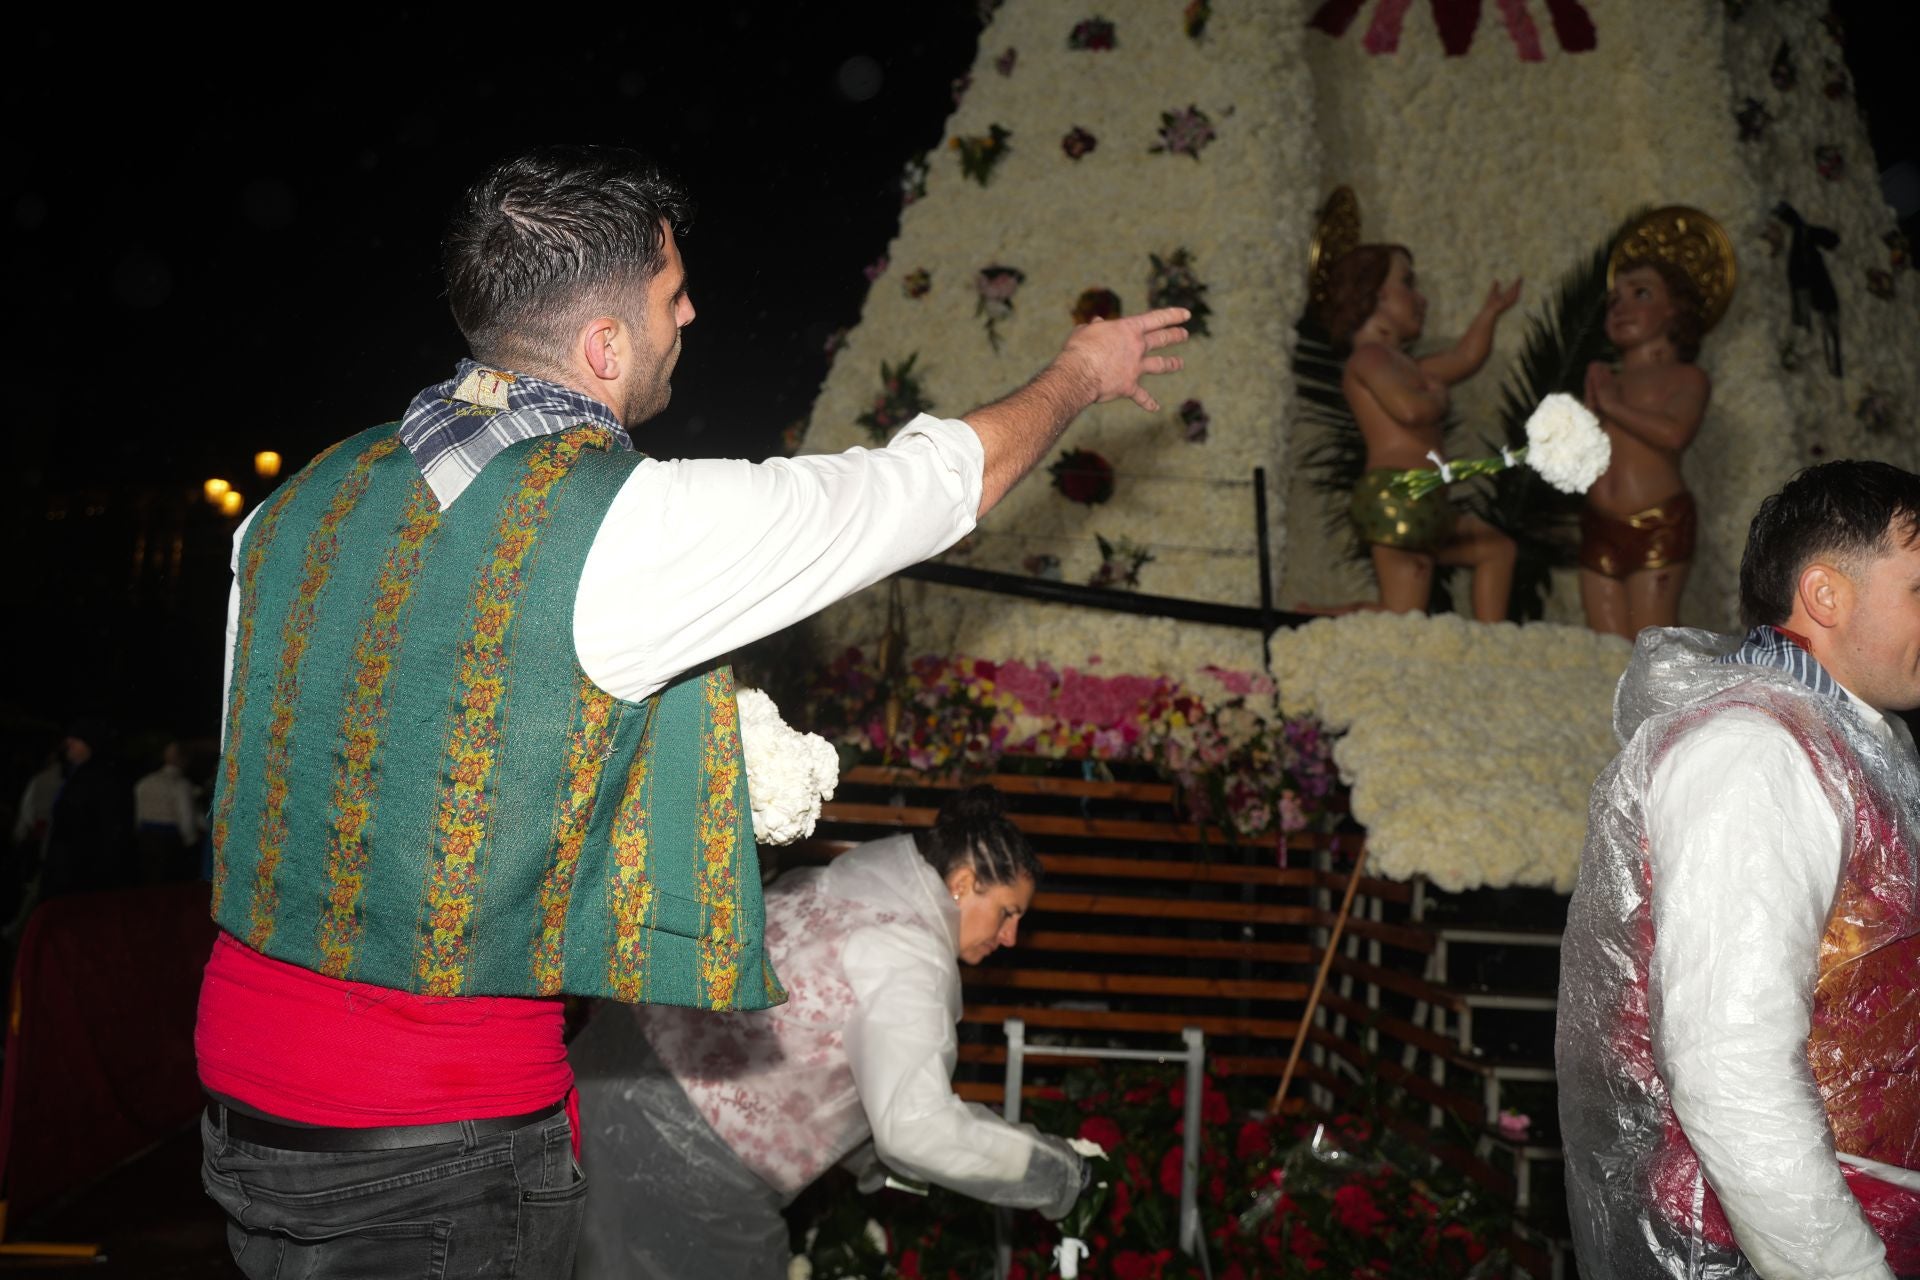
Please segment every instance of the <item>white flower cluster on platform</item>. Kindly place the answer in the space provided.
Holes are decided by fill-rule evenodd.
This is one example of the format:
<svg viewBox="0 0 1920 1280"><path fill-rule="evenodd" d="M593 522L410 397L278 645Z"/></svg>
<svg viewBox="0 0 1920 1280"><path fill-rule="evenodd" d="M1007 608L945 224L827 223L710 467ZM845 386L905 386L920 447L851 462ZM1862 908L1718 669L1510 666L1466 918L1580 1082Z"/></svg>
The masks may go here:
<svg viewBox="0 0 1920 1280"><path fill-rule="evenodd" d="M785 723L771 698L761 690L743 687L736 694L741 739L756 840L767 845L787 845L812 834L824 800L832 798L838 782L838 756L832 745L818 735L794 730Z"/></svg>
<svg viewBox="0 0 1920 1280"><path fill-rule="evenodd" d="M1631 652L1625 641L1569 626L1473 623L1456 617L1366 613L1318 621L1276 638L1274 656L1287 712L1317 714L1331 731L1346 731L1333 750L1343 777L1351 786L1351 813L1368 831L1371 870L1397 879L1423 874L1444 890L1531 884L1569 892L1577 873L1591 786L1616 749L1611 726L1612 692Z"/></svg>
<svg viewBox="0 0 1920 1280"><path fill-rule="evenodd" d="M1571 395L1557 393L1546 396L1526 422L1527 439L1526 463L1555 488L1567 494L1585 494L1605 471L1611 459L1611 445L1595 414Z"/></svg>

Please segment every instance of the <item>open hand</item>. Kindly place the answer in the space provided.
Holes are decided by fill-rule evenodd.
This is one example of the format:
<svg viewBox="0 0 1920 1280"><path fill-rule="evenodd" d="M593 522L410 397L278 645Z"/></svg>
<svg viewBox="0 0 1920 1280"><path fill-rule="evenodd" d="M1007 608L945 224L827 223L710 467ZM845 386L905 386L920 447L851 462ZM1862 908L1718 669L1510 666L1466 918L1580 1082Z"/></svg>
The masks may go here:
<svg viewBox="0 0 1920 1280"><path fill-rule="evenodd" d="M1509 285L1503 288L1498 280L1493 281L1483 304L1483 310L1497 316L1509 310L1519 299L1524 279L1516 276Z"/></svg>
<svg viewBox="0 0 1920 1280"><path fill-rule="evenodd" d="M1074 330L1054 364L1076 377L1090 405L1127 397L1149 412L1158 412L1160 405L1140 384L1143 376L1177 371L1183 367L1182 358L1152 354L1160 349L1186 341L1188 333L1182 326L1191 313L1183 308L1167 308L1106 321L1096 319Z"/></svg>

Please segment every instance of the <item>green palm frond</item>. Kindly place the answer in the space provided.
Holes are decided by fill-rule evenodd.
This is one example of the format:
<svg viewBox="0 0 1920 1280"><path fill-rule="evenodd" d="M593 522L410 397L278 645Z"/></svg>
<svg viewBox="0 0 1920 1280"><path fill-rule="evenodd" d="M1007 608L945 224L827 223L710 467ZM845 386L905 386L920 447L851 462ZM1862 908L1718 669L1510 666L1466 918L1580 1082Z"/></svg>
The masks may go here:
<svg viewBox="0 0 1920 1280"><path fill-rule="evenodd" d="M1618 236L1644 211L1639 211L1560 279L1550 303L1531 318L1521 351L1511 365L1502 386L1497 420L1504 438L1487 446L1517 448L1526 443L1526 421L1546 395L1558 392L1581 396L1589 363L1612 355L1604 331L1607 261ZM1530 468L1516 467L1495 476L1491 489L1467 499L1468 508L1515 539L1519 550L1508 616L1519 622L1542 617L1552 569L1573 563L1581 497L1557 492Z"/></svg>

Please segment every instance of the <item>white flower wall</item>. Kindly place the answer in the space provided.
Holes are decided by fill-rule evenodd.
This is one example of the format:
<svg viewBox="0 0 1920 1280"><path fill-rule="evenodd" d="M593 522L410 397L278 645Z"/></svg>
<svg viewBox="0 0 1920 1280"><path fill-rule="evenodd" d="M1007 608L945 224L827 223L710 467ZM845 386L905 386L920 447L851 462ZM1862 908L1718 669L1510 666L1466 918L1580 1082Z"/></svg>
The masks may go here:
<svg viewBox="0 0 1920 1280"><path fill-rule="evenodd" d="M856 420L880 390L880 367L914 355L936 412L955 416L1012 388L1056 352L1082 290L1111 288L1130 313L1145 308L1148 255L1187 249L1208 289L1210 334L1186 345L1187 371L1154 382L1161 415L1113 404L1087 413L1062 443L1102 453L1117 472L1113 499L1095 507L1070 503L1036 472L948 559L1019 574L1033 556L1056 556L1064 579L1085 582L1097 568L1096 533L1149 549L1142 591L1245 605L1257 601L1251 470L1267 467L1279 606L1369 598L1372 583L1325 531L1327 501L1306 485L1289 362L1315 208L1334 185L1353 185L1364 211L1364 239L1402 241L1414 249L1435 342L1461 331L1496 278L1527 277L1523 303L1504 318L1488 367L1456 391L1464 455L1495 434L1492 408L1527 324L1562 276L1638 206L1690 203L1725 225L1739 256L1740 288L1700 359L1715 383L1708 418L1684 465L1703 518L1682 621L1723 630L1736 624L1738 561L1753 508L1803 464L1860 455L1920 465L1920 281L1892 267L1872 158L1850 95L1827 93L1839 55L1819 0L1674 5L1661 0L1584 0L1597 36L1590 51L1563 49L1539 0L1487 5L1463 55L1447 56L1428 4L1367 0L1343 36L1308 27L1319 3L1219 4L1202 40L1184 34L1178 0L1007 0L988 27L948 139L1010 130L1007 154L984 187L962 175L959 152L942 146L815 406L805 448L825 452L868 442ZM1625 645L1562 626L1484 628L1459 620L1360 615L1276 637L1273 669L1286 704L1350 731L1338 754L1383 873L1428 874L1446 888L1515 883L1569 886L1581 844L1587 789L1611 753L1611 686L1626 662ZM1262 647L1252 633L1047 605L905 582L909 653L955 653L1199 682L1202 667L1258 670ZM1816 336L1794 329L1771 209L1783 198L1842 238L1826 259L1838 290L1845 377L1829 375ZM874 645L884 629L884 588L830 610L823 625L835 644ZM1164 111L1204 111L1218 136L1198 157L1153 152ZM990 344L973 281L990 264L1024 273ZM1069 49L1069 32L1095 13L1113 22L1113 49ZM1502 23L1514 11L1531 17L1541 57L1525 61ZM1203 444L1186 440L1176 408L1199 398L1212 422ZM1367 31L1388 10L1403 15L1396 49L1370 52ZM1559 574L1548 618L1578 622L1578 584ZM1891 412L1891 430L1866 427L1855 412L1870 392ZM1736 117L1753 98L1766 125L1745 141ZM1077 161L1060 144L1078 126L1097 142ZM1783 45L1798 73L1786 89L1772 75ZM911 298L902 282L924 269L931 288Z"/></svg>
<svg viewBox="0 0 1920 1280"><path fill-rule="evenodd" d="M1071 429L1061 447L1097 450L1116 470L1114 497L1097 507L1067 501L1039 470L991 513L954 562L1019 573L1030 557L1054 555L1066 581L1086 582L1100 563L1095 534L1133 540L1154 554L1139 577L1142 591L1243 605L1259 600L1252 470L1267 467L1275 557L1285 535L1283 462L1293 384L1286 354L1306 289L1293 249L1309 237L1318 169L1300 4L1219 5L1200 40L1184 34L1180 2L1132 0L1098 4L1011 0L984 30L970 87L947 127L948 138L986 135L995 123L1011 131L1007 153L985 187L962 175L958 152L946 146L932 154L926 196L904 210L901 230L815 406L804 448L820 452L868 442L855 420L880 390L879 368L913 354L936 413L955 416L1020 384L1060 348L1083 290L1110 288L1130 313L1146 309L1150 257L1187 249L1207 290L1209 333L1185 345L1186 370L1151 382L1164 411L1152 416L1125 402L1094 408ZM1078 662L1103 651L1108 629L1096 626L1089 648L1059 632L1059 647L1017 648L1053 631L1055 609L937 588L913 587L914 646ZM991 264L1024 272L995 352L976 309L975 273ZM1197 157L1149 150L1159 142L1162 113L1196 106L1217 134ZM879 632L877 591L849 604L830 625L856 638ZM1096 12L1114 24L1113 49L1070 49L1069 32ZM1188 442L1176 411L1188 399L1200 399L1211 422L1204 442ZM1258 666L1258 641L1229 634L1216 662ZM1063 152L1062 138L1076 127L1093 134L1096 148L1076 161ZM917 269L931 276L925 296L910 298L901 283ZM1008 48L1018 53L1010 76L995 67ZM1167 671L1166 658L1138 669Z"/></svg>

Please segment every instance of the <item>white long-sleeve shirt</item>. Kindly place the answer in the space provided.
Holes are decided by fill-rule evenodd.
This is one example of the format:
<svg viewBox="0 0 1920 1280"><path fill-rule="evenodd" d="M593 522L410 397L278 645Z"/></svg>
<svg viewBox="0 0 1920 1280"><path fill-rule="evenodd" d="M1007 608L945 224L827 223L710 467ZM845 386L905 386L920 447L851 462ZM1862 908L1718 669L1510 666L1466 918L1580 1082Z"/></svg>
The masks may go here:
<svg viewBox="0 0 1920 1280"><path fill-rule="evenodd" d="M1807 1056L1819 946L1838 885L1844 849L1839 821L1804 750L1778 721L1758 712L1728 710L1678 738L1653 773L1646 800L1655 941L1650 981L1654 1051L1677 1115L1750 1263L1765 1280L1799 1277L1892 1280L1883 1249L1845 1183L1839 1161L1848 1161L1885 1180L1920 1190L1920 1174L1836 1152ZM1855 700L1855 707L1883 738L1914 750L1906 729Z"/></svg>
<svg viewBox="0 0 1920 1280"><path fill-rule="evenodd" d="M643 460L616 495L589 550L575 600L574 643L583 671L601 688L620 699L641 700L692 668L803 619L902 568L940 553L973 529L981 495L985 450L967 423L921 414L884 447L753 463L730 460ZM252 514L233 538L235 581L229 597L224 688L230 690L239 605L238 557Z"/></svg>

